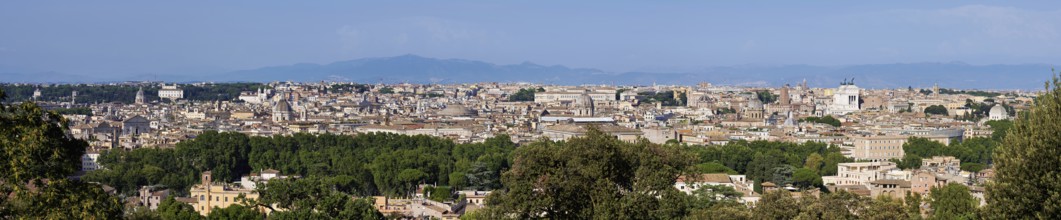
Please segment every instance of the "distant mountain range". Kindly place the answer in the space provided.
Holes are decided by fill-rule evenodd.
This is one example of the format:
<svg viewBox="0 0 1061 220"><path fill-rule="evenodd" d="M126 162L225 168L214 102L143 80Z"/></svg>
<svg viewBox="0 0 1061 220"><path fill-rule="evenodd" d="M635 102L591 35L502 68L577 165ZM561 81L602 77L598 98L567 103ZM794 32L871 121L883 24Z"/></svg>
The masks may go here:
<svg viewBox="0 0 1061 220"><path fill-rule="evenodd" d="M946 88L985 89L1039 89L1052 74L1050 65L1040 64L996 65L972 65L960 62L942 63L917 63L838 66L782 65L753 65L713 67L687 72L625 72L617 73L588 68L571 68L559 65L547 66L526 62L521 64L501 65L472 60L427 58L415 55L404 55L395 57L367 58L323 64L302 63L214 74L174 76L150 76L158 80L186 82L197 81L212 81L216 82L237 81L269 82L274 81L348 81L368 83L382 82L389 83L405 82L416 83L521 82L571 85L584 84L616 84L631 85L674 84L692 85L702 81L720 85L761 86L776 86L801 83L805 78L811 87L835 87L844 79L854 78L857 85L867 88L931 87L935 82ZM0 70L3 82L86 82L148 80L147 76L138 76L127 79L109 79L51 72L39 73L11 73Z"/></svg>

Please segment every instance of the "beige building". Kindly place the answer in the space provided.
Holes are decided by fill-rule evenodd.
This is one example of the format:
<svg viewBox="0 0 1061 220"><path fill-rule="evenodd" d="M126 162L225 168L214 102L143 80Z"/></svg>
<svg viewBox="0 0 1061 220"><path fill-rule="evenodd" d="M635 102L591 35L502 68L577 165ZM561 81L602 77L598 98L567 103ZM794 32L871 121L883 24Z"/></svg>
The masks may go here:
<svg viewBox="0 0 1061 220"><path fill-rule="evenodd" d="M901 158L904 156L903 145L908 138L904 136L876 136L872 137L857 137L853 139L854 148L851 153L852 157L857 160L884 161L895 158Z"/></svg>
<svg viewBox="0 0 1061 220"><path fill-rule="evenodd" d="M587 130L586 125L578 124L559 124L546 127L543 130L543 135L555 141L565 140L571 138L584 136ZM632 142L636 141L643 136L643 132L639 130L611 124L596 124L597 128L604 133L608 134L624 141Z"/></svg>
<svg viewBox="0 0 1061 220"><path fill-rule="evenodd" d="M615 94L606 92L553 92L541 92L535 93L534 101L537 103L549 103L572 102L579 98L584 94L588 94L594 100L600 102L607 102L615 100ZM597 103L600 104L605 104L603 103Z"/></svg>
<svg viewBox="0 0 1061 220"><path fill-rule="evenodd" d="M196 202L190 203L197 212L204 216L208 215L212 209L219 208L225 208L231 205L241 203L236 199L242 195L247 199L256 199L260 196L253 190L243 188L239 186L213 182L210 171L206 171L201 174L201 184L194 186L190 189L191 198Z"/></svg>
<svg viewBox="0 0 1061 220"><path fill-rule="evenodd" d="M902 180L894 179L881 179L874 181L870 182L871 195L872 197L887 196L892 198L903 199L905 198L907 192L911 191L911 181Z"/></svg>

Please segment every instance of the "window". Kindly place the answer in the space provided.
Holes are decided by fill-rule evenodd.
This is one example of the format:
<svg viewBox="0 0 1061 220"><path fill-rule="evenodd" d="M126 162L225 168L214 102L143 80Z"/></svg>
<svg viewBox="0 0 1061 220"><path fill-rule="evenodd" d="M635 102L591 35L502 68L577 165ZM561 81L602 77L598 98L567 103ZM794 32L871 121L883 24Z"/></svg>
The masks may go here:
<svg viewBox="0 0 1061 220"><path fill-rule="evenodd" d="M205 195L200 195L200 201L205 201Z"/></svg>

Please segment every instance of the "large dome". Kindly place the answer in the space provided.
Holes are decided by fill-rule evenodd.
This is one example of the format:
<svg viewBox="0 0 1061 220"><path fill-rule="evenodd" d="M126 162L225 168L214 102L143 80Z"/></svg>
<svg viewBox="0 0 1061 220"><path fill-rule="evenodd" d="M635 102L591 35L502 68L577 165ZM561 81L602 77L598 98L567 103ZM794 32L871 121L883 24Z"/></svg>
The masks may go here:
<svg viewBox="0 0 1061 220"><path fill-rule="evenodd" d="M992 107L988 115L991 120L998 120L1007 119L1008 117L1008 113L1006 109L1001 105L997 104L993 107Z"/></svg>
<svg viewBox="0 0 1061 220"><path fill-rule="evenodd" d="M458 116L474 116L478 114L475 110L469 109L461 105L448 105L445 109L441 110L438 114L444 116L449 116L453 117Z"/></svg>
<svg viewBox="0 0 1061 220"><path fill-rule="evenodd" d="M756 98L751 98L747 104L747 108L753 110L762 110L764 109L764 105L763 104L760 100Z"/></svg>
<svg viewBox="0 0 1061 220"><path fill-rule="evenodd" d="M292 109L290 105L286 100L287 99L282 99L277 102L277 103L273 108L273 112L292 112Z"/></svg>
<svg viewBox="0 0 1061 220"><path fill-rule="evenodd" d="M592 98L588 93L589 92L584 92L578 97L574 100L574 107L579 108L593 108L594 106L594 102Z"/></svg>

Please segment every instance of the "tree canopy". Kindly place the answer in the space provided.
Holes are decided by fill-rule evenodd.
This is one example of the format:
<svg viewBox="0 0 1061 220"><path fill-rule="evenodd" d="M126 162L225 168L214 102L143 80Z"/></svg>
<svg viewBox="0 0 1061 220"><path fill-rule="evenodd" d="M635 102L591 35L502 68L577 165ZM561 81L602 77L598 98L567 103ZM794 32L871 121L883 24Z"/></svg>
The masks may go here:
<svg viewBox="0 0 1061 220"><path fill-rule="evenodd" d="M995 181L987 187L988 217L1002 219L1061 219L1061 146L1061 140L1057 134L1061 134L1061 83L1061 79L1055 76L1045 86L1046 91L1036 98L1032 108L1017 118L1004 136L1003 142L994 149Z"/></svg>
<svg viewBox="0 0 1061 220"><path fill-rule="evenodd" d="M619 218L623 216L640 216L646 218L673 218L683 216L684 211L680 207L670 206L668 202L681 201L674 198L683 195L672 186L675 180L692 159L691 155L683 154L675 147L653 144L645 142L631 143L624 142L591 128L586 137L572 138L565 142L542 141L519 148L514 155L515 164L502 178L504 189L493 192L488 200L488 211L490 218L550 218L573 219L600 218Z"/></svg>
<svg viewBox="0 0 1061 220"><path fill-rule="evenodd" d="M45 110L33 103L27 102L11 106L2 104L7 95L0 89L0 217L9 216L19 216L29 218L56 219L109 219L120 218L122 214L122 206L117 198L106 193L100 185L66 179L80 169L80 158L84 153L88 143L68 136L67 123L58 113Z"/></svg>
<svg viewBox="0 0 1061 220"><path fill-rule="evenodd" d="M924 112L925 114L938 115L948 115L948 113L947 108L941 105L933 105L926 108L925 108Z"/></svg>

